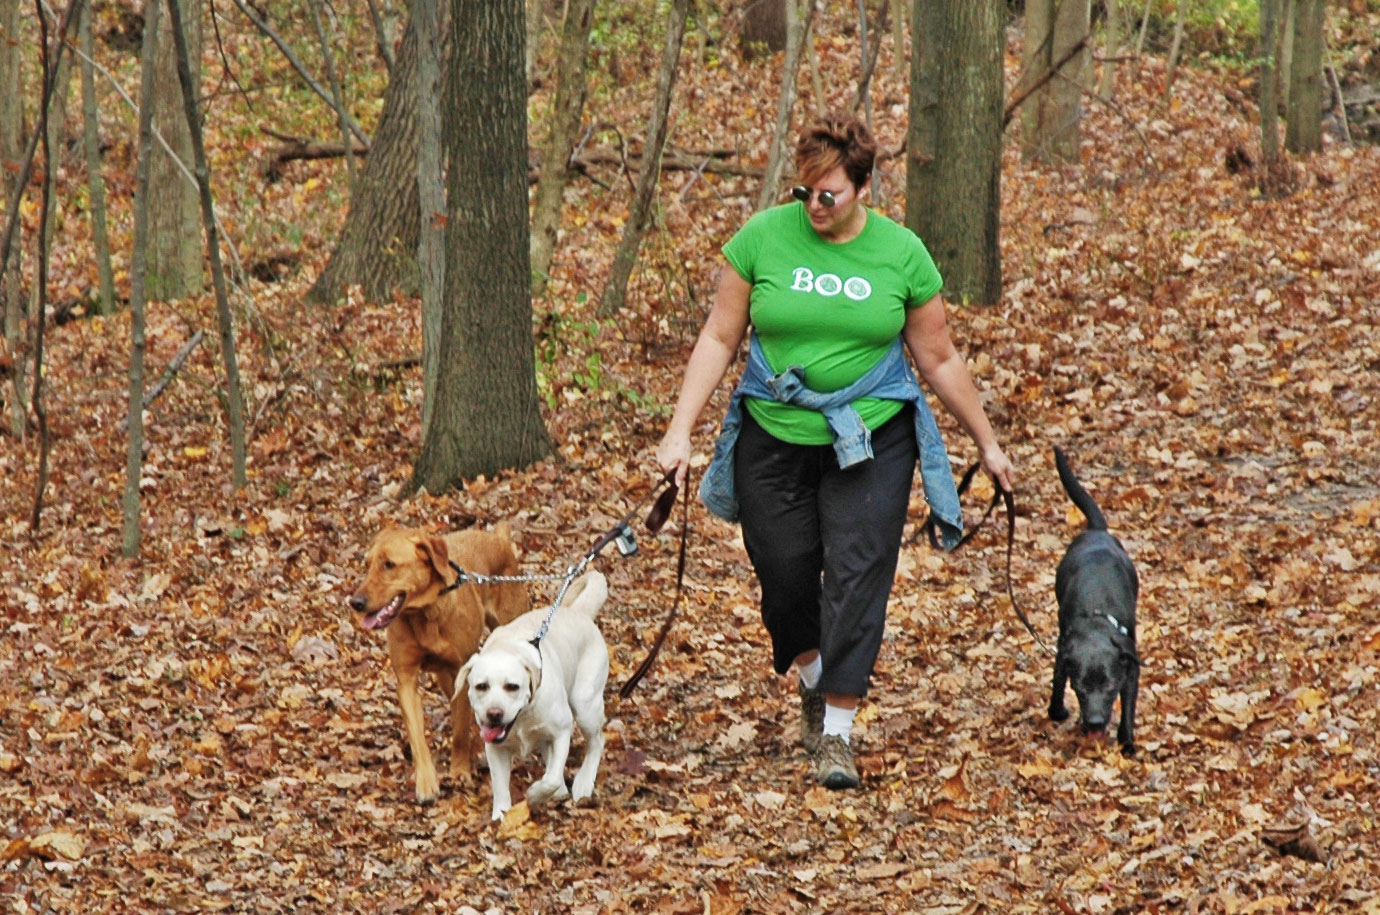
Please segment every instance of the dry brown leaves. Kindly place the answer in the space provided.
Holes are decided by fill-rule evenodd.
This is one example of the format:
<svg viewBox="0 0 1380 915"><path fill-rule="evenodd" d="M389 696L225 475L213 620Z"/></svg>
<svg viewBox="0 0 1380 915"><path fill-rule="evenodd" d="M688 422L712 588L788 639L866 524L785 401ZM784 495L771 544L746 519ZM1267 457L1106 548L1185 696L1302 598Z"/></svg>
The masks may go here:
<svg viewBox="0 0 1380 915"><path fill-rule="evenodd" d="M201 349L149 416L143 558L119 560L126 319L67 323L50 336L48 409L59 435L43 528L32 538L26 524L36 465L34 440L4 439L0 539L0 893L15 911L538 911L1224 912L1377 911L1380 503L1374 472L1380 378L1375 303L1380 296L1380 150L1337 148L1302 161L1295 194L1268 201L1223 166L1225 151L1254 140L1213 74L1183 72L1166 106L1159 61L1123 68L1116 110L1090 103L1083 167L1068 172L1006 160L1003 230L1007 293L999 309L954 310L952 323L1020 473L1015 589L1049 641L1054 562L1078 526L1052 471L1051 444L1063 443L1142 571L1140 756L1131 761L1046 719L1051 661L1024 633L1005 598L1004 546L993 531L952 557L909 545L903 552L886 644L858 728L863 791L823 792L794 743L794 689L770 672L749 569L736 530L695 512L686 610L651 674L630 700L612 708L597 807L514 813L490 825L487 784L446 785L436 807L414 806L383 644L352 626L344 606L370 535L388 521L446 527L511 518L531 572L561 572L656 482L650 450L666 418L630 401L668 405L711 284L716 248L750 208L756 188L730 179L666 174L664 226L651 235L625 318L553 363L552 460L445 496L397 500L419 437L417 371L379 368L420 348L416 305L407 301L309 310L296 301L309 277L260 289L239 350L256 412L250 487L231 493L211 353ZM709 69L690 66L678 93L680 146L735 147L760 160L774 109L774 72L727 56ZM673 590L679 513L631 559L604 558L615 597L603 619L617 683L640 662ZM627 194L575 184L547 309L584 322L608 267ZM331 233L312 175L338 181L328 164L301 165L264 205L307 226L307 248L319 262ZM209 301L151 311L150 365L164 365L196 326L213 326ZM898 144L905 108L883 56L877 126L888 148ZM639 131L642 102L626 87L603 115ZM597 345L606 382L587 391L571 379ZM60 263L85 263L87 254L59 235ZM708 450L724 390L703 422L699 447ZM846 65L848 42L824 47L833 67ZM956 460L973 450L945 419ZM431 732L444 726L440 700L431 694Z"/></svg>

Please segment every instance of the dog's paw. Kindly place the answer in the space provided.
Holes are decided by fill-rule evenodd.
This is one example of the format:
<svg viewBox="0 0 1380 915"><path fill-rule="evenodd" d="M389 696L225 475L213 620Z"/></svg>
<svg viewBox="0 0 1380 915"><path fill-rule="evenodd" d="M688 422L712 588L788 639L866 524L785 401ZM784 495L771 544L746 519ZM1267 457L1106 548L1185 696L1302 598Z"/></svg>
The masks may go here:
<svg viewBox="0 0 1380 915"><path fill-rule="evenodd" d="M555 782L537 781L529 787L526 796L531 807L535 808L554 801L558 801L569 796L569 792L564 782Z"/></svg>
<svg viewBox="0 0 1380 915"><path fill-rule="evenodd" d="M1061 722L1067 720L1070 715L1069 709L1062 705L1050 705L1048 712L1049 717L1052 721Z"/></svg>
<svg viewBox="0 0 1380 915"><path fill-rule="evenodd" d="M580 780L577 776L572 783L571 788L571 796L574 803L578 805L586 805L586 802L590 802L594 793L594 784L592 778L587 785Z"/></svg>
<svg viewBox="0 0 1380 915"><path fill-rule="evenodd" d="M439 792L439 785L435 772L427 773L419 772L416 778L415 792L417 804L428 807L436 802Z"/></svg>
<svg viewBox="0 0 1380 915"><path fill-rule="evenodd" d="M1129 758L1133 758L1137 751L1137 746L1133 743L1123 743L1121 746L1121 751L1123 756Z"/></svg>

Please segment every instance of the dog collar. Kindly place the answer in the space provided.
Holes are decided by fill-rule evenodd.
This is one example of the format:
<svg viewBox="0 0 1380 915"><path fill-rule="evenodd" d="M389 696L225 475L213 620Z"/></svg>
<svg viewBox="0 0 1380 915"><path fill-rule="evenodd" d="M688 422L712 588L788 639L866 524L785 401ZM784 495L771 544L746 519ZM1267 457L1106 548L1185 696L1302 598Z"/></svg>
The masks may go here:
<svg viewBox="0 0 1380 915"><path fill-rule="evenodd" d="M1105 614L1105 619L1124 636L1129 638L1130 634L1127 628L1123 625L1111 614Z"/></svg>

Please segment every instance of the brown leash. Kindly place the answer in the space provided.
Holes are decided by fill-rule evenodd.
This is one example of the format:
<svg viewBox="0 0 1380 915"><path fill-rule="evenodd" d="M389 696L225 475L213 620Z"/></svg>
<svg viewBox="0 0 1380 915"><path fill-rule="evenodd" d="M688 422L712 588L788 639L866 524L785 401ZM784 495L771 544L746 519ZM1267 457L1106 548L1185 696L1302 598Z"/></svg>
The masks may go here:
<svg viewBox="0 0 1380 915"><path fill-rule="evenodd" d="M976 534L999 503L1004 502L1007 516L1006 587L1014 611L1027 630L1039 645L1047 651L1052 651L1036 631L1017 601L1012 583L1011 566L1016 518L1013 494L1002 486L997 480L993 479L994 493L982 516L974 527L963 535L953 549L957 550ZM937 533L937 523L932 513L922 525L921 530L925 531L934 549L942 549ZM980 464L976 463L967 468L956 490L960 497L968 490Z"/></svg>
<svg viewBox="0 0 1380 915"><path fill-rule="evenodd" d="M673 623L684 600L683 582L685 573L688 535L688 511L690 484L689 469L682 500L682 519L678 559L676 589L672 604L647 656L619 690L619 698L627 699L655 662ZM659 531L669 517L674 506L678 491L673 469L663 478L662 483L670 482L669 486L659 497L649 513L645 523L651 534Z"/></svg>

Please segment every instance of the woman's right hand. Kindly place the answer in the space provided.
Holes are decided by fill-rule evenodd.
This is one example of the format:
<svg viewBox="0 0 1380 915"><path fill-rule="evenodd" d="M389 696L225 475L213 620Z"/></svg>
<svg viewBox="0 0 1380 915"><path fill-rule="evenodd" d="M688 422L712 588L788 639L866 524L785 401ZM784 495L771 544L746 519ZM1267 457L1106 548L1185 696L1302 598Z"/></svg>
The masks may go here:
<svg viewBox="0 0 1380 915"><path fill-rule="evenodd" d="M685 485L691 454L691 444L688 435L669 430L656 448L656 458L664 473L674 473L674 482L679 487Z"/></svg>

